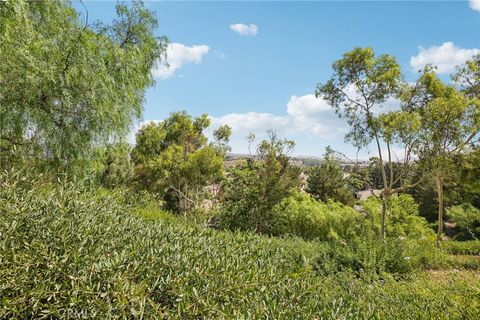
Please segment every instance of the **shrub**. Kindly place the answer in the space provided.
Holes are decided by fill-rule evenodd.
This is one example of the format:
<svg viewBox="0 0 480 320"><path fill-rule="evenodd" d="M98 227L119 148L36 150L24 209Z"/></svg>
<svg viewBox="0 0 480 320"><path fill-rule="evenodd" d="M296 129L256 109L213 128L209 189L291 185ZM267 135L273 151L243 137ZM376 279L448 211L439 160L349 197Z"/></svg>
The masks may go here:
<svg viewBox="0 0 480 320"><path fill-rule="evenodd" d="M413 271L414 266L406 252L404 244L398 239L389 239L386 243L367 237L358 237L351 240L327 246L316 261L316 271L323 275L341 272L347 272L363 278L372 279L386 276L390 274L396 277L405 277Z"/></svg>
<svg viewBox="0 0 480 320"><path fill-rule="evenodd" d="M452 222L456 223L459 233L454 237L462 240L472 239L476 239L480 238L480 209L476 208L467 202L466 204L454 206L446 210L447 215Z"/></svg>
<svg viewBox="0 0 480 320"><path fill-rule="evenodd" d="M332 200L325 202L319 202L306 193L298 191L294 191L292 195L284 199L273 208L273 221L272 233L276 235L295 235L307 239L327 240L344 239L355 237L358 231L361 217L355 210Z"/></svg>
<svg viewBox="0 0 480 320"><path fill-rule="evenodd" d="M429 227L426 220L418 215L418 204L416 204L412 196L404 194L391 198L387 214L386 233L388 237L406 237L415 239L432 236L433 232ZM371 197L361 203L366 215L366 221L369 229L374 230L376 234L379 234L381 223L381 207L380 202L376 197Z"/></svg>
<svg viewBox="0 0 480 320"><path fill-rule="evenodd" d="M446 241L442 242L442 246L445 250L451 254L458 255L480 255L480 241L476 240L472 240L474 241Z"/></svg>
<svg viewBox="0 0 480 320"><path fill-rule="evenodd" d="M224 186L224 197L222 205L218 212L217 219L222 228L233 230L254 231L258 233L272 234L272 227L274 220L272 211L273 207L285 198L289 196L293 190L299 186L299 169L289 164L288 159L284 156L271 156L265 160L250 163L245 167L231 170L228 175L228 180Z"/></svg>
<svg viewBox="0 0 480 320"><path fill-rule="evenodd" d="M348 185L347 180L343 178L345 174L339 162L335 158L332 150L328 146L324 155L323 162L317 166L313 167L308 170L307 187L306 191L312 195L317 200L325 201L332 199L347 205L353 206L354 202L355 202L352 190Z"/></svg>

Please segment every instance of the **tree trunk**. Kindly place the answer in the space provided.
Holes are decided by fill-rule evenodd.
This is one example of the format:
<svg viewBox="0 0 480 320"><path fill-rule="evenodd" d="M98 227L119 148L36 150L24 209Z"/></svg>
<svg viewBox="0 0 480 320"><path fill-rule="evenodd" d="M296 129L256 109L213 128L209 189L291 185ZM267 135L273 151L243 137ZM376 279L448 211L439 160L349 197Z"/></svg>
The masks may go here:
<svg viewBox="0 0 480 320"><path fill-rule="evenodd" d="M438 226L436 238L436 245L439 249L441 246L442 237L443 229L443 213L444 209L443 188L443 178L441 175L437 175L435 178L436 187L438 203Z"/></svg>
<svg viewBox="0 0 480 320"><path fill-rule="evenodd" d="M385 236L386 222L386 215L388 202L388 198L389 194L385 199L385 194L386 190L388 192L389 187L386 174L385 167L383 160L381 147L379 139L376 133L375 134L375 139L377 146L379 157L380 165L382 176L383 183L384 187L382 193L382 209L381 230L381 237L384 242L386 240Z"/></svg>
<svg viewBox="0 0 480 320"><path fill-rule="evenodd" d="M384 196L386 195L382 196L382 207L381 226L381 238L385 243L386 239L386 217L388 208L389 196Z"/></svg>

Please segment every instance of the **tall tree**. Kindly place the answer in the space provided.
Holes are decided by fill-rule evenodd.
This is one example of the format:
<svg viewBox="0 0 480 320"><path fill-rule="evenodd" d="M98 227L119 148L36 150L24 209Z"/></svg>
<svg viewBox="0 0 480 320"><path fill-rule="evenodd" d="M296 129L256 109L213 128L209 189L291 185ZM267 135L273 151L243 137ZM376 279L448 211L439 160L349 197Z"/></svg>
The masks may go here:
<svg viewBox="0 0 480 320"><path fill-rule="evenodd" d="M0 143L3 150L26 146L27 152L32 150L31 144L38 145L40 150L35 157L49 160L61 168L70 168L77 159L90 157L95 146L112 140L124 138L129 131L133 120L141 117L145 89L154 83L151 70L166 53L166 40L155 35L158 23L154 14L144 7L142 2L135 1L129 5L117 4L117 18L110 26L89 23L88 11L81 15L66 1L0 1L0 55L2 59L0 66Z"/></svg>
<svg viewBox="0 0 480 320"><path fill-rule="evenodd" d="M405 151L403 162L409 163L414 137L413 131L418 127L418 117L409 115L398 111L385 114L380 114L381 109L389 100L397 95L401 80L400 66L392 56L386 55L376 56L371 48L357 48L344 54L342 59L337 60L332 66L334 72L332 77L324 84L318 85L315 93L317 97L325 99L332 106L339 117L346 119L351 129L345 139L358 148L365 148L373 141L377 149L383 186L381 194L382 208L381 237L385 239L385 231L386 217L389 200L394 193L417 184L404 184L399 188L394 188L395 184L405 178L405 172L395 177L391 147L395 144L401 144ZM384 150L388 156L384 160Z"/></svg>
<svg viewBox="0 0 480 320"><path fill-rule="evenodd" d="M474 56L463 65L458 66L456 73L452 76L452 80L456 83L465 94L470 97L480 99L480 53Z"/></svg>
<svg viewBox="0 0 480 320"><path fill-rule="evenodd" d="M402 96L404 103L404 109L409 109L421 115L421 128L418 134L418 146L416 151L423 165L428 169L435 184L438 204L438 213L437 246L440 246L443 229L444 201L444 192L445 180L455 171L453 167L456 156L463 152L471 144L476 142L475 138L480 131L480 102L472 95L461 92L453 85L447 85L438 78L433 67L427 66L422 72L417 82L407 87Z"/></svg>

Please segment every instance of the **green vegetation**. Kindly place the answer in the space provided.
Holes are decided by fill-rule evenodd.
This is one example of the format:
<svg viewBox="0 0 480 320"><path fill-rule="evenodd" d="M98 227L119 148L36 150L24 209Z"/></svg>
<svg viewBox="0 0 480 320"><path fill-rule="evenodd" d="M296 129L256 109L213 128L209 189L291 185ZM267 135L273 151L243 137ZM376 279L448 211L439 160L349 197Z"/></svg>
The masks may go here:
<svg viewBox="0 0 480 320"><path fill-rule="evenodd" d="M396 237L405 237L418 239L424 237L432 236L432 231L428 226L426 220L418 215L418 206L414 201L412 197L408 195L403 194L396 197L392 197L390 204L390 210L387 223L386 232L387 236ZM362 206L365 212L368 223L372 229L379 233L381 226L380 215L381 205L376 197L371 197L367 200L362 202Z"/></svg>
<svg viewBox="0 0 480 320"><path fill-rule="evenodd" d="M300 187L300 170L289 163L288 153L293 146L293 142L280 139L271 131L268 139L261 142L258 147L258 155L259 161L249 161L246 167L234 169L229 172L229 179L225 182L223 200L216 218L220 227L232 230L248 230L266 234L274 234L275 218L273 214L273 207Z"/></svg>
<svg viewBox="0 0 480 320"><path fill-rule="evenodd" d="M412 256L404 256L403 247L392 242L385 251L378 242L344 244L305 242L300 240L268 238L250 233L221 232L183 223L179 220L147 219L135 216L136 203L128 203L123 194L99 194L78 190L70 182L40 187L37 183L8 174L1 177L0 213L0 231L2 235L0 281L2 296L0 318L69 318L73 317L118 318L130 317L182 319L207 318L240 319L268 317L278 319L309 318L416 319L420 318L453 319L476 319L480 313L480 301L478 297L478 275L467 271L452 273L444 271L420 273L413 279L395 279L394 275L405 275L417 267L418 257L436 251L432 242L420 252L411 251ZM371 273L371 269L380 269L380 273Z"/></svg>
<svg viewBox="0 0 480 320"><path fill-rule="evenodd" d="M325 100L351 127L346 139L359 149L375 144L377 155L361 165L357 161L339 162L339 154L328 148L323 160L294 162L290 156L296 142L278 137L272 129L254 149L255 134L247 135L250 157L226 164L232 130L228 125L210 129L211 118L206 114L194 117L181 110L160 121L144 123L137 131L134 146L125 142L132 125L142 117L145 90L155 83L151 72L157 63L166 63L167 39L157 36L157 17L139 1L117 5L117 17L111 25L92 24L66 1L16 1L0 1L0 319L58 318L141 319L480 319L480 95L480 54L458 67L450 83L445 83L433 66L424 67L415 83L405 83L397 59L387 54L376 56L372 48L355 48L335 62L331 79L317 86L316 97ZM393 98L402 104L395 110L381 110ZM393 149L404 149L402 160L394 160Z"/></svg>
<svg viewBox="0 0 480 320"><path fill-rule="evenodd" d="M349 205L354 205L354 199L353 194L351 191L351 187L348 182L344 177L345 173L334 157L333 150L327 148L324 158L324 162L317 166L312 167L311 169L307 171L308 177L307 184L307 192L313 196L316 200L326 201L330 199Z"/></svg>
<svg viewBox="0 0 480 320"><path fill-rule="evenodd" d="M215 142L208 145L204 130L210 126L210 120L206 114L194 119L184 112L173 113L168 119L157 124L151 123L141 128L136 137L137 142L132 152L133 160L136 165L135 170L135 179L139 189L146 190L163 195L164 200L168 209L178 212L184 212L190 209L198 209L206 197L204 186L218 184L222 178L224 166L223 162L230 133L230 128L225 125L214 131Z"/></svg>
<svg viewBox="0 0 480 320"><path fill-rule="evenodd" d="M361 222L361 218L357 212L352 208L330 200L324 203L316 201L309 195L305 193L296 191L290 196L284 199L273 208L273 222L272 233L276 235L284 235L288 234L298 236L308 240L316 239L319 240L327 240L350 239L355 237L359 232Z"/></svg>
<svg viewBox="0 0 480 320"><path fill-rule="evenodd" d="M475 255L480 256L480 241L476 240L472 240L474 241L446 241L444 244L444 249L448 252L452 254L463 255Z"/></svg>
<svg viewBox="0 0 480 320"><path fill-rule="evenodd" d="M154 32L158 24L156 17L138 1L129 6L117 4L117 18L112 25L91 25L86 15L81 17L66 1L3 1L0 5L0 56L2 60L0 67L0 147L2 151L2 165L31 159L47 161L51 167L62 171L67 170L74 175L89 174L88 161L92 159L95 145L102 144L115 139L120 140L127 135L134 120L142 117L144 92L154 82L151 70L166 53L166 39L155 37Z"/></svg>
<svg viewBox="0 0 480 320"><path fill-rule="evenodd" d="M454 206L447 210L447 215L451 221L455 223L459 231L455 238L464 239L473 239L477 240L480 236L480 209L476 208L469 203L458 206Z"/></svg>

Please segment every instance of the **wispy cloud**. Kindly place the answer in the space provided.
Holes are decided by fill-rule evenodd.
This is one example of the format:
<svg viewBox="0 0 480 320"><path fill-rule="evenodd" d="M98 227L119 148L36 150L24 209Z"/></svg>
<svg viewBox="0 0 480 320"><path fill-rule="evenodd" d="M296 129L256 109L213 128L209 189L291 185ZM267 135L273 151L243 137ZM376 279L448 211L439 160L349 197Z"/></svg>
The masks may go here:
<svg viewBox="0 0 480 320"><path fill-rule="evenodd" d="M154 75L160 79L164 79L171 78L175 73L179 69L186 63L193 63L197 64L201 62L203 58L210 50L209 46L205 45L199 45L187 46L183 44L179 43L172 43L168 45L167 52L167 58L168 66L163 64L158 66L154 71Z"/></svg>
<svg viewBox="0 0 480 320"><path fill-rule="evenodd" d="M239 23L235 24L231 24L230 27L231 30L241 35L246 36L254 36L258 34L258 29L257 25L253 24L246 24Z"/></svg>

